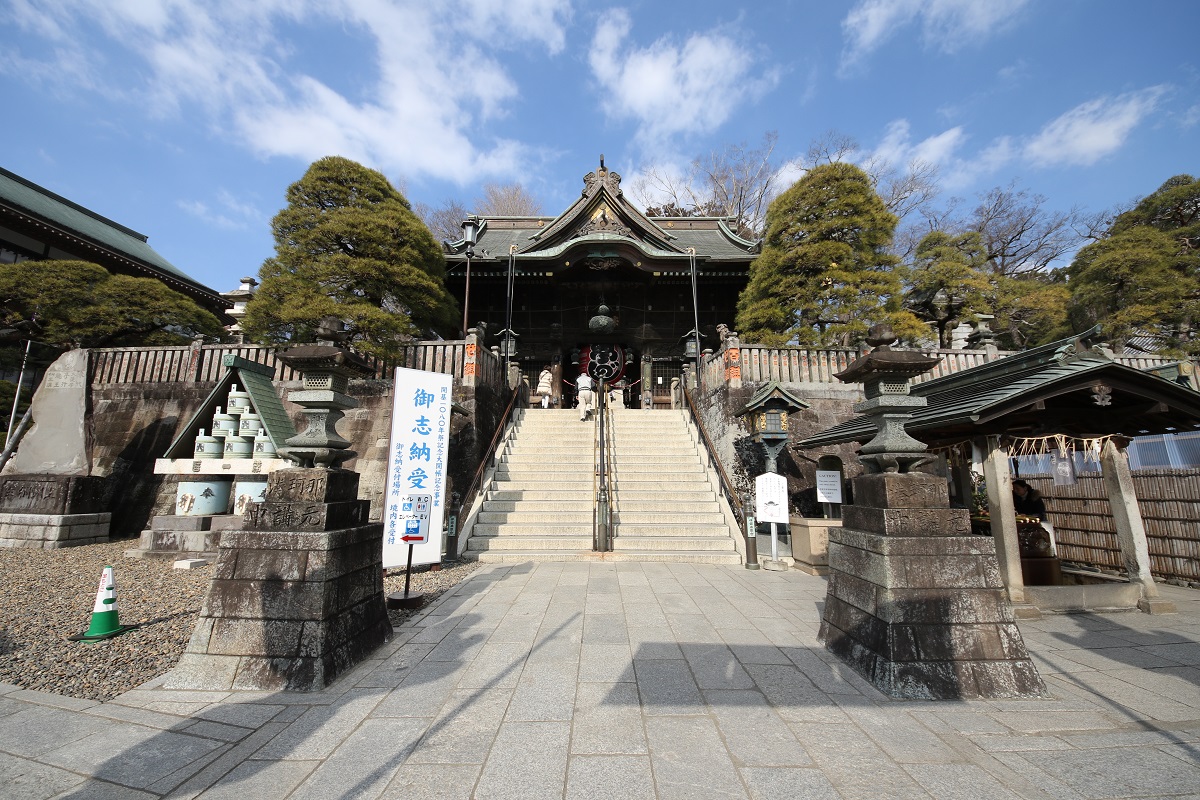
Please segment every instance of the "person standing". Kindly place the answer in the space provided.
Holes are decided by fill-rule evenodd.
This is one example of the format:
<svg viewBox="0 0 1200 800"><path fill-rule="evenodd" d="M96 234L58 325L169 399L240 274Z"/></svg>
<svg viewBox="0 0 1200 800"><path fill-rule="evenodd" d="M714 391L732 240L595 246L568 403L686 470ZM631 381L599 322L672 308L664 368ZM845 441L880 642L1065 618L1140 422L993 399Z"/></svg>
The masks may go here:
<svg viewBox="0 0 1200 800"><path fill-rule="evenodd" d="M543 368L539 375L536 391L541 400L541 406L544 410L549 407L553 390L553 374L550 366L548 365Z"/></svg>
<svg viewBox="0 0 1200 800"><path fill-rule="evenodd" d="M595 409L596 398L593 388L594 384L593 379L585 372L581 372L577 379L576 384L578 392L578 401L581 421L587 419L588 415Z"/></svg>

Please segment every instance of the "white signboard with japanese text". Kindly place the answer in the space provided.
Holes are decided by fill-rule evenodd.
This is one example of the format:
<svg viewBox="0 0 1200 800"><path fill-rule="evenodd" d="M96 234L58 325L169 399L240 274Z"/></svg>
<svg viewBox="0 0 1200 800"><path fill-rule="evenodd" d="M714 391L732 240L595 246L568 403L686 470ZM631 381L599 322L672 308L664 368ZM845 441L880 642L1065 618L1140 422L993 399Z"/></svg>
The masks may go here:
<svg viewBox="0 0 1200 800"><path fill-rule="evenodd" d="M835 503L839 504L843 503L842 490L842 475L840 471L832 470L816 470L816 481L817 501L823 503Z"/></svg>
<svg viewBox="0 0 1200 800"><path fill-rule="evenodd" d="M760 522L789 524L789 508L786 477L775 473L765 473L756 477L755 484L756 508L756 520Z"/></svg>
<svg viewBox="0 0 1200 800"><path fill-rule="evenodd" d="M395 371L394 397L389 452L388 480L384 500L383 518L384 526L383 567L404 567L408 563L409 545L413 546L412 565L440 563L442 548L442 527L447 499L445 489L450 430L453 379L452 375L400 368Z"/></svg>

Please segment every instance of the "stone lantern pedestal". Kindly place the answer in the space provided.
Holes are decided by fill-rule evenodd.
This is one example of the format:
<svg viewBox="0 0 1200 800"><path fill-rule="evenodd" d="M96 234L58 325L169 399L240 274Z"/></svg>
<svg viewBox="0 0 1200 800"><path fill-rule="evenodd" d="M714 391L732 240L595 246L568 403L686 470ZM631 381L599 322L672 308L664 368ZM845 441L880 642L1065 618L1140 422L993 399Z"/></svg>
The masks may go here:
<svg viewBox="0 0 1200 800"><path fill-rule="evenodd" d="M309 429L290 439L280 453L301 465L270 473L264 502L249 505L240 531L227 531L222 537L210 589L184 657L163 684L169 688L244 689L308 691L321 688L392 636L383 593L382 543L383 523L367 523L369 501L358 499L358 473L334 467L355 455L333 428L345 408L358 404L344 393L354 355L326 345L297 348L282 357L290 366L303 370L305 389L288 397L303 407Z"/></svg>
<svg viewBox="0 0 1200 800"><path fill-rule="evenodd" d="M909 471L928 459L924 445L904 432L904 421L925 399L908 395L908 380L937 363L916 352L890 351L891 332L872 329L874 349L837 376L845 382L864 381L867 398L856 410L879 418L878 436L862 448L861 460L868 473L853 480L855 504L843 506L843 527L829 529L829 583L819 637L829 649L890 697L909 699L996 698L1036 697L1045 694L1045 687L1026 650L1005 593L992 537L970 535L969 511L949 508L948 485L941 477Z"/></svg>

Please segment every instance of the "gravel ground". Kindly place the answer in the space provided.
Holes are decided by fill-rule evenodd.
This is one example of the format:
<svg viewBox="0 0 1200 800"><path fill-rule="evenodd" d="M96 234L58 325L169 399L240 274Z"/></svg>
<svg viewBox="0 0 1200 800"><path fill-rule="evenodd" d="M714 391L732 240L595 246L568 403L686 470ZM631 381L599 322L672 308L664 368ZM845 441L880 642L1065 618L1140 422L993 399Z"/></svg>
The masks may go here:
<svg viewBox="0 0 1200 800"><path fill-rule="evenodd" d="M211 575L211 565L193 570L174 570L170 560L145 560L125 557L123 551L135 545L135 540L121 540L104 544L49 550L0 548L0 682L82 699L107 700L171 670L183 652L196 621ZM120 624L140 626L115 638L93 643L67 641L67 637L87 630L101 572L105 565L113 565ZM425 594L429 602L473 572L478 564L466 562L437 571L413 571L411 592ZM403 592L404 574L385 577L385 591ZM393 625L399 625L413 611L389 611Z"/></svg>

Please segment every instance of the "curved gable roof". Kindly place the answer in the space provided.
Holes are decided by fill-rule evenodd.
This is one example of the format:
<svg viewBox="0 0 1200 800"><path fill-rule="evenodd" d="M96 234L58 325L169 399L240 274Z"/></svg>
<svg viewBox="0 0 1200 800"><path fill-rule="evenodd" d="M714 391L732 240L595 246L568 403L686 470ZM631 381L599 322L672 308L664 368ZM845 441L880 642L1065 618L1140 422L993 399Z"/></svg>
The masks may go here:
<svg viewBox="0 0 1200 800"><path fill-rule="evenodd" d="M1120 363L1099 342L1099 327L1082 334L938 379L914 385L911 394L928 398L928 405L914 412L905 429L921 441L936 446L983 435L1044 436L1059 434L1080 437L1111 435L1135 436L1200 428L1200 393L1152 374ZM799 442L802 448L869 441L877 429L873 417L860 416Z"/></svg>

